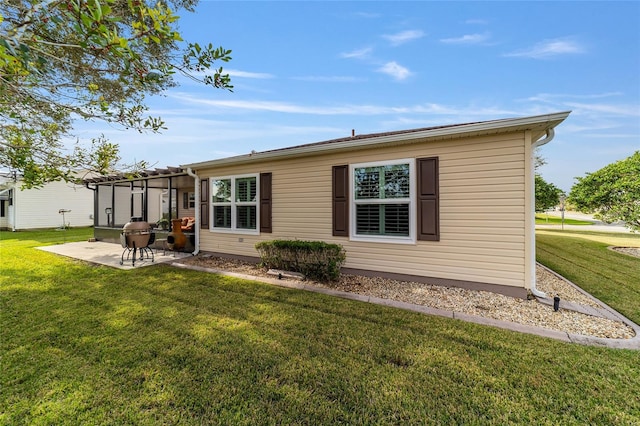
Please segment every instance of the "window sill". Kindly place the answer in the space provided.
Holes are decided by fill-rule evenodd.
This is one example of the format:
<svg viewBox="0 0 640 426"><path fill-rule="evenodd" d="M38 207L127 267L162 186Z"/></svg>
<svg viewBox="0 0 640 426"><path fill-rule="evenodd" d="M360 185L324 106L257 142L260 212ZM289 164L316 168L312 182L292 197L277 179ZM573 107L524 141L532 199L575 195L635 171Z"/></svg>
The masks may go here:
<svg viewBox="0 0 640 426"><path fill-rule="evenodd" d="M350 241L359 242L387 243L388 244L396 244L415 245L416 243L415 238L409 237L394 237L374 236L350 235Z"/></svg>
<svg viewBox="0 0 640 426"><path fill-rule="evenodd" d="M230 234L254 235L258 235L261 233L257 230L241 229L215 228L210 228L209 230L211 233Z"/></svg>

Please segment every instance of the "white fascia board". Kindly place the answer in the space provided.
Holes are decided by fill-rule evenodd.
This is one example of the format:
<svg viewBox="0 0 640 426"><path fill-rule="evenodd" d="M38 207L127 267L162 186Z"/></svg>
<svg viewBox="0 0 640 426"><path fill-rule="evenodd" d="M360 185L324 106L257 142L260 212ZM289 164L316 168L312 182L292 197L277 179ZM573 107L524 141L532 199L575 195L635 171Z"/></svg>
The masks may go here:
<svg viewBox="0 0 640 426"><path fill-rule="evenodd" d="M570 113L569 111L527 117L502 119L476 123L448 126L417 131L396 132L392 134L367 137L363 138L323 144L321 143L303 145L296 147L248 154L189 164L181 165L182 168L190 168L195 170L220 166L224 166L284 158L289 158L345 150L350 150L401 143L411 143L411 141L450 138L457 138L474 135L478 136L488 134L505 133L511 131L535 130L543 134L547 129L555 127L565 120Z"/></svg>

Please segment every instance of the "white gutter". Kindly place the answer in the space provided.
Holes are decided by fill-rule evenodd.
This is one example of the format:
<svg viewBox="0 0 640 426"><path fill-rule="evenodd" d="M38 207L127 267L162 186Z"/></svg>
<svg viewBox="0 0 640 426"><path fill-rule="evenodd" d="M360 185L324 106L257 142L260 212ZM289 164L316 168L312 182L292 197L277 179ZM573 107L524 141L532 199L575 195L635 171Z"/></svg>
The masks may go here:
<svg viewBox="0 0 640 426"><path fill-rule="evenodd" d="M533 149L535 149L546 144L552 140L555 136L555 132L554 128L550 128L546 130L546 137L533 143Z"/></svg>
<svg viewBox="0 0 640 426"><path fill-rule="evenodd" d="M17 228L16 224L17 220L17 208L18 206L17 185L14 180L14 182L11 189L13 197L12 198L12 205L8 207L8 211L10 221L11 219L11 224L12 232L16 232Z"/></svg>
<svg viewBox="0 0 640 426"><path fill-rule="evenodd" d="M534 162L535 149L548 143L555 137L555 132L553 128L549 128L546 132L546 137L535 142L533 142L531 152L531 157L530 161ZM535 233L535 210L534 212L534 220L532 220L531 228L530 232L531 232L530 252L532 257L532 265L535 265L535 254L536 250ZM531 279L531 291L534 296L542 298L546 298L547 294L537 289L536 284L536 279L535 268L533 268L533 273ZM530 178L533 182L535 179L535 170L533 166L531 169L532 170ZM535 183L534 186L531 197L534 199L531 205L535 206Z"/></svg>
<svg viewBox="0 0 640 426"><path fill-rule="evenodd" d="M194 244L195 246L192 255L196 256L199 252L200 246L200 220L201 222L200 213L200 193L199 189L200 184L200 180L197 174L193 172L189 166L186 170L188 175L194 178L195 182L194 186L195 202L196 209L195 210L195 221L196 225L194 226L195 236Z"/></svg>

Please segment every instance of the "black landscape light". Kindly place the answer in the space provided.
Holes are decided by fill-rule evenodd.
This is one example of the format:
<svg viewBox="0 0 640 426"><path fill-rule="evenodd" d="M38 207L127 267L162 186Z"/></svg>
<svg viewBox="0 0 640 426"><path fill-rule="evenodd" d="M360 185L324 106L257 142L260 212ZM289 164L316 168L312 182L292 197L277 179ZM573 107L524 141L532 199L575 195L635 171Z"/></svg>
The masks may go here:
<svg viewBox="0 0 640 426"><path fill-rule="evenodd" d="M554 302L553 307L555 312L556 310L556 313L559 309L560 298L559 296L555 296L554 298Z"/></svg>

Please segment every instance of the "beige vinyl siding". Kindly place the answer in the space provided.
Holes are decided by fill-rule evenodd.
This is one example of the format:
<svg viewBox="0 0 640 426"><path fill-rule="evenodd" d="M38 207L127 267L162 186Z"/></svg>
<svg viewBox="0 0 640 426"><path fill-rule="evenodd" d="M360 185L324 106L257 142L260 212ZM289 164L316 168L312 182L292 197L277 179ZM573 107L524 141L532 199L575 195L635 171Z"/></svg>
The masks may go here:
<svg viewBox="0 0 640 426"><path fill-rule="evenodd" d="M272 200L273 233L257 235L225 234L202 230L200 238L201 250L251 256L257 256L253 245L260 240L288 238L334 242L343 245L347 253L346 267L360 269L525 287L525 133L521 133L402 145L296 158L197 171L201 178L249 173L272 172ZM350 241L348 237L332 237L332 215L331 172L334 165L361 163L433 156L439 157L440 210L440 241L418 241L414 244Z"/></svg>

